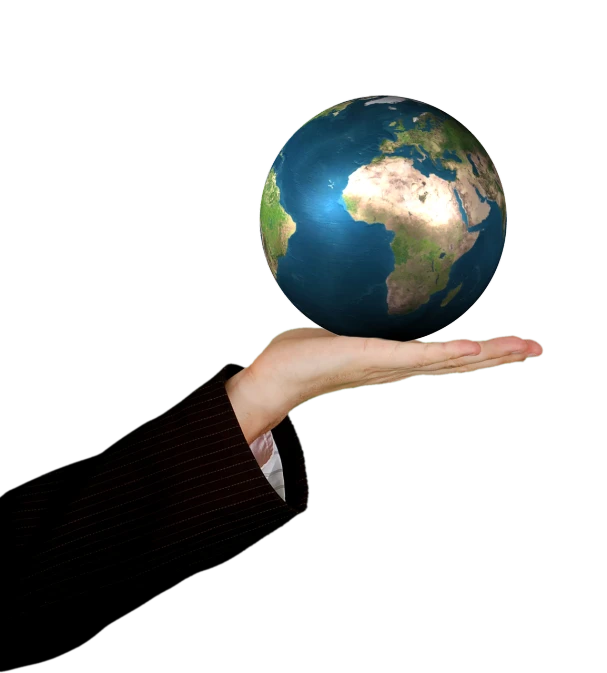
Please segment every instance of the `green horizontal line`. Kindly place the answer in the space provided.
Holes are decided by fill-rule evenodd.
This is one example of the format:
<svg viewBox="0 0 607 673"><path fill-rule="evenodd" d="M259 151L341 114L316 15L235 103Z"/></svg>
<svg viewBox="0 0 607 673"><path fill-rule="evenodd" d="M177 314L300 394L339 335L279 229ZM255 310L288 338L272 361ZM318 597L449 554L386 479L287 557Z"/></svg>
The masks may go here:
<svg viewBox="0 0 607 673"><path fill-rule="evenodd" d="M138 336L142 335L153 336L226 336L230 335L239 336L271 336L285 330L266 327L151 327L60 327L2 327L0 331L0 336Z"/></svg>
<svg viewBox="0 0 607 673"><path fill-rule="evenodd" d="M450 496L465 495L477 497L482 495L489 496L511 496L515 495L538 496L572 496L599 497L599 488L593 488L315 488L313 491L314 495L325 496L347 496L351 495L364 496L431 496Z"/></svg>
<svg viewBox="0 0 607 673"><path fill-rule="evenodd" d="M304 447L311 450L314 456L599 456L599 443L595 440L582 440L578 441L562 440L522 440L514 442L507 440L497 440L491 441L455 439L447 441L433 440L395 440L391 439L377 440L356 439L350 440L339 439L333 440L304 439Z"/></svg>
<svg viewBox="0 0 607 673"><path fill-rule="evenodd" d="M403 463L396 465L391 465L372 463L345 464L312 465L312 472L594 472L599 473L599 464L593 465L568 464L564 463L556 465L548 464L526 463L520 464L514 463Z"/></svg>
<svg viewBox="0 0 607 673"><path fill-rule="evenodd" d="M56 360L68 361L73 360L128 360L132 361L143 360L186 360L190 361L203 360L245 360L249 357L249 353L226 352L222 353L126 353L4 353L0 352L0 360L13 361L17 360L24 361L45 360L49 362Z"/></svg>
<svg viewBox="0 0 607 673"><path fill-rule="evenodd" d="M312 505L319 505L600 505L600 498L579 496L508 496L451 496L384 496L319 496L312 493Z"/></svg>
<svg viewBox="0 0 607 673"><path fill-rule="evenodd" d="M557 400L544 401L535 399L530 401L520 401L504 400L492 402L487 402L480 400L469 402L454 399L448 402L433 401L429 402L408 401L406 402L398 400L394 401L388 399L380 401L354 400L313 400L312 409L518 409L522 408L549 409L599 409L599 401L598 397L590 401L582 400L571 400L564 402Z"/></svg>

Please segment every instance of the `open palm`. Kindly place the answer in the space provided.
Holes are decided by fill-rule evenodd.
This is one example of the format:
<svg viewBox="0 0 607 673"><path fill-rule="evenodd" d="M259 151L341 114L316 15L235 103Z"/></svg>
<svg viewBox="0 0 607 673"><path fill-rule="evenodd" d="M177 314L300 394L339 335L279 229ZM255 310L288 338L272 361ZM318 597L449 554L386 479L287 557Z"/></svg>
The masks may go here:
<svg viewBox="0 0 607 673"><path fill-rule="evenodd" d="M275 337L252 364L229 381L228 391L236 403L259 417L268 413L272 418L263 427L279 422L292 408L312 397L350 387L391 382L422 374L436 375L457 372L467 372L524 360L528 357L540 355L543 349L537 342L516 337L504 337L483 341L458 340L447 342L403 342L372 338L360 338L339 336L322 329L306 328L287 331Z"/></svg>

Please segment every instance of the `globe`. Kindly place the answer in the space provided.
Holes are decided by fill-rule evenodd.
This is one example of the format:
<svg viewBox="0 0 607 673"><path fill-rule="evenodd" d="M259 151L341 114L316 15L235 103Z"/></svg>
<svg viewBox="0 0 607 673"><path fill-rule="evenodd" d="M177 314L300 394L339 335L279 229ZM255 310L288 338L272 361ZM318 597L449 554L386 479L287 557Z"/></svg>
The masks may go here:
<svg viewBox="0 0 607 673"><path fill-rule="evenodd" d="M335 334L407 340L424 337L450 324L471 307L487 287L500 261L506 233L506 207L503 189L495 167L484 147L466 127L443 111L419 101L395 96L374 96L342 102L318 114L299 129L281 149L267 177L263 191L260 216L261 237L266 260L278 284L290 301L311 320Z"/></svg>

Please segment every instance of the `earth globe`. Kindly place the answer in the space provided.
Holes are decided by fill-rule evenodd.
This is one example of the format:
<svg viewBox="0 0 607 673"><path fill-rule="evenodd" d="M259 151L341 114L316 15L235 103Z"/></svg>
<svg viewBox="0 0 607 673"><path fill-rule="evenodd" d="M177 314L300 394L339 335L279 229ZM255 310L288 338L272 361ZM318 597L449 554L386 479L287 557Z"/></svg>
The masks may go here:
<svg viewBox="0 0 607 673"><path fill-rule="evenodd" d="M319 326L341 335L408 340L422 338L452 323L476 302L488 285L499 263L506 234L506 207L503 189L496 169L486 150L469 130L447 113L417 100L385 95L351 99L324 110L303 125L282 148L269 172L263 191L260 216L261 240L268 265L282 291L299 310Z"/></svg>

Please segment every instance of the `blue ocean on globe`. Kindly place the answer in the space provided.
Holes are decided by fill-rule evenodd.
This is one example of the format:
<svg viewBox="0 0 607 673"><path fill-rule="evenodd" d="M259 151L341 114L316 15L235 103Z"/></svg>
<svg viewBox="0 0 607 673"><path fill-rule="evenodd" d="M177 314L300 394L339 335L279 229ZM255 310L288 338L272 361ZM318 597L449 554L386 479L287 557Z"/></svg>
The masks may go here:
<svg viewBox="0 0 607 673"><path fill-rule="evenodd" d="M470 308L485 290L497 268L504 245L506 226L506 205L501 182L489 155L468 129L441 110L421 102L394 96L374 96L347 101L327 109L306 123L289 139L275 160L265 184L261 207L261 236L266 259L281 290L299 310L318 325L337 334L408 340L424 337L448 325Z"/></svg>

